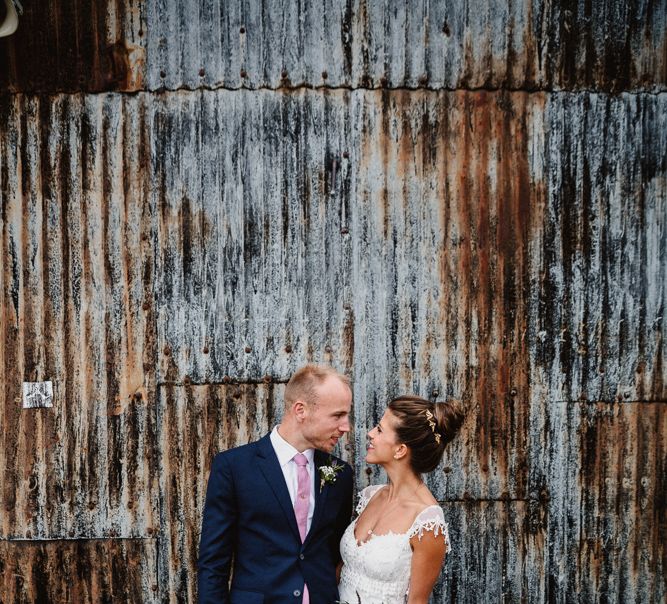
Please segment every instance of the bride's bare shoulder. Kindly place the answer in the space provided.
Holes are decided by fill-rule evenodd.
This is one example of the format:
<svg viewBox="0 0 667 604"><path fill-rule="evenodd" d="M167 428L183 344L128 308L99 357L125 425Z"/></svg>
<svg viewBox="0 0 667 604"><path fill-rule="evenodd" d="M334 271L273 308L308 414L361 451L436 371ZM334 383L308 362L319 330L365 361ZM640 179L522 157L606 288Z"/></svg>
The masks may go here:
<svg viewBox="0 0 667 604"><path fill-rule="evenodd" d="M438 502L426 485L424 484L418 491L416 494L418 499L417 503L421 506L422 509L427 506L434 505L438 505Z"/></svg>

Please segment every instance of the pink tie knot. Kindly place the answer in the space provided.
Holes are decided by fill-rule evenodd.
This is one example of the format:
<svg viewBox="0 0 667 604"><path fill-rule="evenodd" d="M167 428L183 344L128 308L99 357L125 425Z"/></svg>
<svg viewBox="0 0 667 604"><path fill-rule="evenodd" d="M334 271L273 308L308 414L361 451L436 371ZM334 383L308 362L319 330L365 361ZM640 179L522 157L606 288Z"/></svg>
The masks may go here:
<svg viewBox="0 0 667 604"><path fill-rule="evenodd" d="M301 453L297 453L293 458L298 467L304 467L308 465L308 461L307 457L303 454Z"/></svg>

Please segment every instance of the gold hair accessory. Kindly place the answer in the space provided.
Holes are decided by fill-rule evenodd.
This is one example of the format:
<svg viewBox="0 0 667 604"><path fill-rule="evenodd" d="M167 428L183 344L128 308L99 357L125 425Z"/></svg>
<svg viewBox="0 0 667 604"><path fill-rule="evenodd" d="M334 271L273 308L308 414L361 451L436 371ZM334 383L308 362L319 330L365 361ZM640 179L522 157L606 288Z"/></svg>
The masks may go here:
<svg viewBox="0 0 667 604"><path fill-rule="evenodd" d="M436 432L436 423L433 415L429 410L425 410L425 414L429 425L435 438L437 444L440 444L441 437L440 433Z"/></svg>

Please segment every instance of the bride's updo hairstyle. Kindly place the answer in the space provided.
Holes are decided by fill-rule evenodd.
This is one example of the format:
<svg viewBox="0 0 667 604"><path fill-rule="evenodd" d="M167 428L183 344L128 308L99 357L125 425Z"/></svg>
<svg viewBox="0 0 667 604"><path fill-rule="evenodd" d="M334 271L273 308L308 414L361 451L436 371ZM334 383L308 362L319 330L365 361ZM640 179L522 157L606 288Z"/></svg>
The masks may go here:
<svg viewBox="0 0 667 604"><path fill-rule="evenodd" d="M421 474L431 472L438 466L446 446L455 436L464 421L464 415L461 405L456 402L434 402L412 395L398 396L389 403L388 407L398 420L394 428L399 442L405 444L411 451L410 462L412 469L416 474Z"/></svg>

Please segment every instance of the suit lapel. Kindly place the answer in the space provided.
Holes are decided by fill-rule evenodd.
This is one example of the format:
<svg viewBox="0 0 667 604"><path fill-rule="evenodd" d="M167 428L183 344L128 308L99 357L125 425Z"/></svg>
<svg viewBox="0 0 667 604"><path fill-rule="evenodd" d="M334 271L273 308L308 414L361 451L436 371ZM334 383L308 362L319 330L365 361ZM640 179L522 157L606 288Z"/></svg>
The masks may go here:
<svg viewBox="0 0 667 604"><path fill-rule="evenodd" d="M268 435L258 441L259 448L257 455L259 468L272 490L282 509L290 527L299 541L301 540L294 512L294 510L284 477L283 473Z"/></svg>
<svg viewBox="0 0 667 604"><path fill-rule="evenodd" d="M318 524L323 514L329 490L333 486L325 483L320 490L320 477L319 468L324 465L328 464L329 455L318 450L315 450L314 462L315 469L313 485L315 496L315 507L312 521L310 529L306 538L306 543Z"/></svg>

